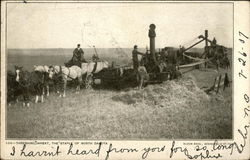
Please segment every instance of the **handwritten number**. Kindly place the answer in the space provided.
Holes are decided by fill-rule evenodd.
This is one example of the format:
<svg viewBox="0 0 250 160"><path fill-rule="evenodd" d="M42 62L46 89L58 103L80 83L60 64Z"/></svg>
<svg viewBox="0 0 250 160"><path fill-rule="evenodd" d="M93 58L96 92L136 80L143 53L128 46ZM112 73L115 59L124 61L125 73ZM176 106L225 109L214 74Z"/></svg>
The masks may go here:
<svg viewBox="0 0 250 160"><path fill-rule="evenodd" d="M239 30L239 36L243 36L247 39L249 39L249 37L248 37L241 32Z"/></svg>
<svg viewBox="0 0 250 160"><path fill-rule="evenodd" d="M249 96L246 94L244 94L244 98L247 103L249 103Z"/></svg>
<svg viewBox="0 0 250 160"><path fill-rule="evenodd" d="M240 73L239 71L239 77L241 77L241 76L245 78L246 80L247 77L243 74L243 70L242 69Z"/></svg>
<svg viewBox="0 0 250 160"><path fill-rule="evenodd" d="M242 64L244 67L246 65L246 61L241 58L238 58L238 61L243 63Z"/></svg>
<svg viewBox="0 0 250 160"><path fill-rule="evenodd" d="M245 43L245 41L241 39L238 40L242 43Z"/></svg>
<svg viewBox="0 0 250 160"><path fill-rule="evenodd" d="M240 52L239 50L239 52L242 56L246 57L248 55L244 52Z"/></svg>

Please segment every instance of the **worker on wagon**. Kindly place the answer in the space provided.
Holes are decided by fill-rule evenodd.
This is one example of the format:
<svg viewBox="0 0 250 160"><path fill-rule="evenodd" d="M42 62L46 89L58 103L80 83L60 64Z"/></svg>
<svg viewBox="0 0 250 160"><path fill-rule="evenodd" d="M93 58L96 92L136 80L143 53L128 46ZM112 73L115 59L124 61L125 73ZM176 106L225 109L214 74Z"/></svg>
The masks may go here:
<svg viewBox="0 0 250 160"><path fill-rule="evenodd" d="M132 53L133 67L133 68L136 72L139 66L139 63L138 54L141 55L145 55L137 50L137 48L138 50L137 45L135 45L133 50Z"/></svg>
<svg viewBox="0 0 250 160"><path fill-rule="evenodd" d="M212 41L212 44L210 45L215 46L217 45L217 39L216 41L215 36Z"/></svg>
<svg viewBox="0 0 250 160"><path fill-rule="evenodd" d="M77 66L81 67L81 62L86 62L86 60L84 58L84 53L82 49L80 48L80 44L77 44L77 48L75 48L73 52L73 56L71 60L71 61L73 65L77 65Z"/></svg>
<svg viewBox="0 0 250 160"><path fill-rule="evenodd" d="M84 53L82 49L80 47L80 43L79 45L78 43L77 48L74 49L73 53L73 57L67 62L65 64L66 67L70 67L74 65L76 65L80 67L81 67L81 62L86 62L84 58Z"/></svg>

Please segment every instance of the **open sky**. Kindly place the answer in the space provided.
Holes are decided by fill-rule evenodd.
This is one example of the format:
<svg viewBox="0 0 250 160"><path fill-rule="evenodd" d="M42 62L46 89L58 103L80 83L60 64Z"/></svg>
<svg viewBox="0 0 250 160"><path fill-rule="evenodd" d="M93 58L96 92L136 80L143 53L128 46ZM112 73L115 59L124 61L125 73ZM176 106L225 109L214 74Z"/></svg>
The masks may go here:
<svg viewBox="0 0 250 160"><path fill-rule="evenodd" d="M74 48L79 43L85 48L95 45L98 48L132 48L136 43L141 49L149 45L148 33L149 25L153 22L156 26L156 47L159 48L167 46L191 45L195 38L204 33L204 29L208 29L210 39L216 38L218 43L232 48L233 42L233 5L230 3L172 3L161 2L157 3L25 3L8 3L7 8L7 48ZM202 47L203 43L197 47Z"/></svg>

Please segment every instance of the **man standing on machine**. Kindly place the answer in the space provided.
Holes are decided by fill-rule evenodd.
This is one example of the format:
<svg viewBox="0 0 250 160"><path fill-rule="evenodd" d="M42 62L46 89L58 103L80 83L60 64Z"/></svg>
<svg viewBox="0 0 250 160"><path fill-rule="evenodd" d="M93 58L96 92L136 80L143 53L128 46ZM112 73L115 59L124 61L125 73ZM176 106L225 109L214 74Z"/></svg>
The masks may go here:
<svg viewBox="0 0 250 160"><path fill-rule="evenodd" d="M138 50L137 45L135 45L133 50L132 53L133 67L134 71L137 71L138 70L139 64L138 54L141 55L145 55L137 50L137 48Z"/></svg>

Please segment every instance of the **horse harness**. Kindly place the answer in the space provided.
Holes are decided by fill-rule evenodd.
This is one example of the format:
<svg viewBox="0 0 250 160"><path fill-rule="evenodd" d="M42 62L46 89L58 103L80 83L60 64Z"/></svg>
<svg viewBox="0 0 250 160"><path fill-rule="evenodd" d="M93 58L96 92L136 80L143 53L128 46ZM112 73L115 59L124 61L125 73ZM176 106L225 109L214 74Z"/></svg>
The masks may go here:
<svg viewBox="0 0 250 160"><path fill-rule="evenodd" d="M62 66L59 66L59 70L58 74L66 75L68 79L69 77L72 81L73 80L75 79L69 76L70 74L70 70L67 66L66 68L68 69L69 73L68 75L62 72Z"/></svg>
<svg viewBox="0 0 250 160"><path fill-rule="evenodd" d="M95 62L95 64L91 73L95 73L95 72L97 68L97 63L99 62Z"/></svg>

